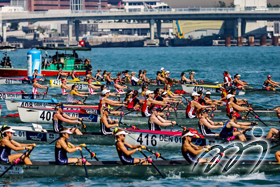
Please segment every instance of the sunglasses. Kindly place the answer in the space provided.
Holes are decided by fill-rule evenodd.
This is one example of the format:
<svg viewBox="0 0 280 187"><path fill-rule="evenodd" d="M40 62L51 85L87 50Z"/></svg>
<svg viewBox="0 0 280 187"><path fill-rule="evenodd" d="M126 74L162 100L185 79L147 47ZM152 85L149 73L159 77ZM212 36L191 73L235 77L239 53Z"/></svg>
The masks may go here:
<svg viewBox="0 0 280 187"><path fill-rule="evenodd" d="M12 134L12 132L5 132L8 134Z"/></svg>

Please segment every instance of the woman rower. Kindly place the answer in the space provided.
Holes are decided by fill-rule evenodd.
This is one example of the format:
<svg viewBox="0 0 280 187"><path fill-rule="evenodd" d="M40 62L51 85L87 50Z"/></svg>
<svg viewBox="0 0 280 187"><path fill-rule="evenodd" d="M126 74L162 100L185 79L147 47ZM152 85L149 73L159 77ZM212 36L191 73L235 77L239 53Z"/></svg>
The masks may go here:
<svg viewBox="0 0 280 187"><path fill-rule="evenodd" d="M238 105L234 103L234 98L235 96L231 94L228 94L227 96L227 100L228 100L226 109L227 113L228 116L231 112L235 111L236 113L236 117L237 115L238 119L243 119L246 117L242 117L239 113L238 115L237 110L238 112L242 112L244 111L246 112L252 109L253 108L248 107L244 107L238 106Z"/></svg>
<svg viewBox="0 0 280 187"><path fill-rule="evenodd" d="M120 94L125 94L127 93L123 90L128 88L127 87L126 85L123 86L119 84L119 80L117 79L116 78L114 86L117 93Z"/></svg>
<svg viewBox="0 0 280 187"><path fill-rule="evenodd" d="M60 80L62 79L62 75L63 77L64 75L66 80L68 76L68 73L63 73L61 68L60 67L58 74L57 73L57 78L55 79Z"/></svg>
<svg viewBox="0 0 280 187"><path fill-rule="evenodd" d="M100 100L99 98L99 102L98 109L102 117L103 113L102 115L103 111L103 108L108 107L110 106L108 105L117 106L124 106L124 104L120 101L115 101L111 100L108 98L110 95L110 90L104 89L103 91L102 89ZM112 111L111 113L113 114L120 115L120 112L118 111Z"/></svg>
<svg viewBox="0 0 280 187"><path fill-rule="evenodd" d="M204 99L206 105L221 105L222 107L223 103L221 100L219 100L211 99L211 92L210 91L206 91Z"/></svg>
<svg viewBox="0 0 280 187"><path fill-rule="evenodd" d="M275 87L280 87L279 85L280 83L273 81L272 82L271 75L268 75L267 78L263 84L262 89L269 91L270 90L275 91Z"/></svg>
<svg viewBox="0 0 280 187"><path fill-rule="evenodd" d="M81 151L82 150L82 146L76 146L69 142L68 143L68 138L69 140L71 134L73 134L71 130L67 128L63 128L61 132L60 133L60 139L56 142L55 149L55 156L56 164L59 165L63 165L72 164L81 165L83 164L83 160L79 158L69 158L67 157L67 153L73 153L77 151L77 150ZM86 162L86 165L91 165L90 163Z"/></svg>
<svg viewBox="0 0 280 187"><path fill-rule="evenodd" d="M231 90L230 94L234 95L233 99L234 97L233 101L234 103L240 106L244 104L247 104L247 99L238 99L234 96L236 96L236 90L235 89L231 89Z"/></svg>
<svg viewBox="0 0 280 187"><path fill-rule="evenodd" d="M70 75L74 82L75 81L80 81L80 79L75 75L76 71L73 70L70 74Z"/></svg>
<svg viewBox="0 0 280 187"><path fill-rule="evenodd" d="M160 118L159 112L161 112L161 109L156 107L152 109L152 114L149 118L148 120L149 130L154 131L161 131L161 127L166 127L172 125L172 126L176 125L176 121L174 121L166 120L161 117Z"/></svg>
<svg viewBox="0 0 280 187"><path fill-rule="evenodd" d="M246 130L250 129L250 125L256 125L256 123L252 122L237 122L237 120L239 116L236 112L231 112L229 115L229 121L226 122L221 131L219 137L225 139L229 138L233 136L238 136L239 140L242 141L247 141L247 140L244 133L242 131L238 131L234 132L234 128L240 128Z"/></svg>
<svg viewBox="0 0 280 187"><path fill-rule="evenodd" d="M94 79L89 79L88 82L88 91L90 95L93 95L98 94L94 91L101 88L99 86L95 86L92 84L93 80Z"/></svg>
<svg viewBox="0 0 280 187"><path fill-rule="evenodd" d="M107 72L109 73L105 76L106 85L110 85L114 82L114 78L111 77L111 72Z"/></svg>
<svg viewBox="0 0 280 187"><path fill-rule="evenodd" d="M58 133L59 132L63 129L63 122L71 124L77 124L77 123L81 125L82 118L75 117L71 117L63 112L63 109L64 107L62 103L58 103L55 108L55 112L56 111L53 117L53 127L54 131ZM82 135L82 133L77 127L73 127L72 129L71 127L71 132L80 135ZM76 121L77 120L79 121Z"/></svg>
<svg viewBox="0 0 280 187"><path fill-rule="evenodd" d="M154 92L149 90L148 90L144 93L146 93L146 98L142 106L142 115L143 117L147 117L151 116L149 109L151 107L154 105L166 106L168 104L164 101L157 101L153 99L154 95Z"/></svg>
<svg viewBox="0 0 280 187"><path fill-rule="evenodd" d="M45 94L46 94L49 87L48 85L45 86L41 85L38 83L38 79L36 78L32 80L33 82L32 94L39 94L38 89L38 88L41 89L46 89L44 93Z"/></svg>
<svg viewBox="0 0 280 187"><path fill-rule="evenodd" d="M72 85L71 91L69 95L68 93L67 100L68 103L82 104L83 102L76 100L76 96L83 97L87 97L87 95L85 95L85 92L79 92L77 89L77 85Z"/></svg>
<svg viewBox="0 0 280 187"><path fill-rule="evenodd" d="M205 109L200 113L202 114L201 118L200 118L198 123L200 131L201 132L203 136L219 136L219 133L212 132L211 129L213 129L222 128L223 126L223 122L214 122L209 118L208 113L209 110Z"/></svg>
<svg viewBox="0 0 280 187"><path fill-rule="evenodd" d="M101 70L99 69L98 69L96 74L95 75L95 80L97 81L101 81L103 78L101 74Z"/></svg>
<svg viewBox="0 0 280 187"><path fill-rule="evenodd" d="M68 86L66 82L66 79L64 78L60 81L62 82L61 87L61 91L62 95L67 95L67 93L68 95L67 90L71 90L71 86Z"/></svg>
<svg viewBox="0 0 280 187"><path fill-rule="evenodd" d="M108 108L104 108L103 111L103 115L101 117L100 121L101 131L103 135L111 135L113 134L111 130L109 129L111 128L120 126L119 125L119 120L116 120L118 119L112 121L109 117L108 115L110 114L110 109Z"/></svg>
<svg viewBox="0 0 280 187"><path fill-rule="evenodd" d="M186 84L191 82L192 81L184 76L186 75L185 72L182 72L181 75L181 84Z"/></svg>
<svg viewBox="0 0 280 187"><path fill-rule="evenodd" d="M32 80L35 79L42 81L44 81L45 77L45 74L39 74L37 69L35 69L33 75L32 76ZM41 79L37 79L37 76L41 77ZM44 80L43 78L44 76Z"/></svg>
<svg viewBox="0 0 280 187"><path fill-rule="evenodd" d="M144 70L142 75L143 85L145 85L149 84L149 80L147 76L146 78L147 72L148 71Z"/></svg>
<svg viewBox="0 0 280 187"><path fill-rule="evenodd" d="M132 158L131 155L138 151L142 151L142 149L146 149L147 148L143 145L132 145L126 142L125 143L125 138L128 133L127 133L123 130L119 128L116 128L113 133L113 135L116 141L116 143L115 143L119 158L124 165L132 165L139 164L139 163L143 165L148 165L152 164L148 162L143 159L136 158ZM134 150L128 150L129 148Z"/></svg>
<svg viewBox="0 0 280 187"><path fill-rule="evenodd" d="M190 77L189 75L190 83L191 84L196 84L197 86L198 82L194 79L194 76L195 72L194 71L190 71L189 73Z"/></svg>
<svg viewBox="0 0 280 187"><path fill-rule="evenodd" d="M191 141L192 141L192 137L196 135L194 134L188 130L187 130L182 133L182 146L181 151L183 156L186 160L187 161L191 164L198 163L203 163L209 161L206 159L198 159L197 156L198 155L203 152L208 150L210 146L198 146L194 145Z"/></svg>
<svg viewBox="0 0 280 187"><path fill-rule="evenodd" d="M102 81L106 81L107 73L107 71L105 69L102 74L103 79L102 80Z"/></svg>
<svg viewBox="0 0 280 187"><path fill-rule="evenodd" d="M245 90L245 87L249 85L249 83L244 83L244 82L240 80L241 75L237 74L235 76L234 74L234 79L232 83L232 87L235 89L240 89Z"/></svg>
<svg viewBox="0 0 280 187"><path fill-rule="evenodd" d="M166 83L164 83L166 79L162 77L162 75L160 71L157 72L156 82L158 86L161 86L165 84Z"/></svg>
<svg viewBox="0 0 280 187"><path fill-rule="evenodd" d="M0 161L3 162L8 163L12 163L23 155L23 153L21 153L11 154L11 150L16 151L22 151L27 149L31 150L32 149L37 145L35 144L22 144L17 142L12 139L13 135L15 132L12 128L6 125L3 125L1 129L1 139L2 137L0 144L1 144L0 149ZM32 165L32 163L28 157L29 156L24 156L23 159L24 164L28 165Z"/></svg>
<svg viewBox="0 0 280 187"><path fill-rule="evenodd" d="M131 85L133 86L137 86L140 80L141 79L137 78L135 74L137 74L135 72L131 72Z"/></svg>
<svg viewBox="0 0 280 187"><path fill-rule="evenodd" d="M171 87L168 83L165 87L165 91L166 91L168 96L171 98L175 98L182 97L181 94L176 94L171 91Z"/></svg>
<svg viewBox="0 0 280 187"><path fill-rule="evenodd" d="M88 82L88 80L93 79L93 80L96 78L92 77L91 72L92 71L86 71L86 73L84 81Z"/></svg>

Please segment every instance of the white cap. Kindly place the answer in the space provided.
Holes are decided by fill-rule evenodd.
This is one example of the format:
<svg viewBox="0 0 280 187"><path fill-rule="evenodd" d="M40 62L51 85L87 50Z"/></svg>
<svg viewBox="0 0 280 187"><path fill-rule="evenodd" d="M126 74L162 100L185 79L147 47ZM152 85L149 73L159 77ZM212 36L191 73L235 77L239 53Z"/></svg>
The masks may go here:
<svg viewBox="0 0 280 187"><path fill-rule="evenodd" d="M211 95L211 92L210 91L206 91L206 95Z"/></svg>
<svg viewBox="0 0 280 187"><path fill-rule="evenodd" d="M235 75L238 77L241 77L241 75L239 74Z"/></svg>
<svg viewBox="0 0 280 187"><path fill-rule="evenodd" d="M182 137L189 136L194 136L196 134L194 134L189 131L189 132L183 135L182 136Z"/></svg>
<svg viewBox="0 0 280 187"><path fill-rule="evenodd" d="M167 93L165 90L162 94L162 95L166 95Z"/></svg>
<svg viewBox="0 0 280 187"><path fill-rule="evenodd" d="M147 90L146 93L146 95L153 94L154 92L150 90Z"/></svg>
<svg viewBox="0 0 280 187"><path fill-rule="evenodd" d="M62 133L73 134L71 131L71 129L67 129L67 130L60 131L60 133Z"/></svg>
<svg viewBox="0 0 280 187"><path fill-rule="evenodd" d="M191 73L195 74L195 72L193 70Z"/></svg>
<svg viewBox="0 0 280 187"><path fill-rule="evenodd" d="M129 94L130 95L134 93L132 90Z"/></svg>
<svg viewBox="0 0 280 187"><path fill-rule="evenodd" d="M166 71L166 73L170 73L170 71Z"/></svg>
<svg viewBox="0 0 280 187"><path fill-rule="evenodd" d="M117 139L117 136L124 134L122 135L128 135L128 133L124 131L121 131L115 134L115 139Z"/></svg>
<svg viewBox="0 0 280 187"><path fill-rule="evenodd" d="M196 92L194 92L193 91L192 96L199 96L201 95Z"/></svg>
<svg viewBox="0 0 280 187"><path fill-rule="evenodd" d="M163 67L159 70L164 70L164 67Z"/></svg>
<svg viewBox="0 0 280 187"><path fill-rule="evenodd" d="M105 89L102 91L102 95L106 95L105 94L110 92L110 90Z"/></svg>
<svg viewBox="0 0 280 187"><path fill-rule="evenodd" d="M227 95L227 99L230 99L231 97L235 97L235 95L229 94Z"/></svg>
<svg viewBox="0 0 280 187"><path fill-rule="evenodd" d="M6 130L5 130L2 132L3 134L7 132L15 133L15 131L11 128Z"/></svg>

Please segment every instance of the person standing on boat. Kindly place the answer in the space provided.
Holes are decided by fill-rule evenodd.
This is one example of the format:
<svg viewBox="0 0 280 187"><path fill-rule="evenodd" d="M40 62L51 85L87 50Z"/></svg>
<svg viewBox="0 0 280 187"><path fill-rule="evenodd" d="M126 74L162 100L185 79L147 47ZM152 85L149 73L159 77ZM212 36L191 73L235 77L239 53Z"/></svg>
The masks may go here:
<svg viewBox="0 0 280 187"><path fill-rule="evenodd" d="M223 122L214 122L211 120L210 119L208 115L209 110L208 109L204 109L201 113L202 114L199 120L198 124L200 131L203 136L219 136L219 133L212 132L211 129L213 129L222 128L223 126Z"/></svg>
<svg viewBox="0 0 280 187"><path fill-rule="evenodd" d="M194 145L191 141L192 141L192 137L196 135L191 132L192 131L187 130L182 133L182 145L181 149L182 155L186 160L187 161L191 164L198 163L203 163L209 161L206 159L198 159L197 156L198 155L203 152L210 148L210 146L198 146Z"/></svg>
<svg viewBox="0 0 280 187"><path fill-rule="evenodd" d="M238 112L242 112L244 111L246 112L252 109L253 108L248 107L244 107L238 106L238 105L234 103L234 98L235 96L231 94L228 94L227 96L227 100L228 100L226 109L227 113L228 116L231 112L235 112L237 114L235 114L238 118L239 119L244 119L244 117L242 117L239 113L238 115L237 110Z"/></svg>
<svg viewBox="0 0 280 187"><path fill-rule="evenodd" d="M55 79L60 80L62 79L62 75L63 77L64 75L66 80L68 76L68 73L63 73L61 68L60 67L58 74L57 73L57 78Z"/></svg>
<svg viewBox="0 0 280 187"><path fill-rule="evenodd" d="M68 86L66 81L67 80L63 78L61 81L62 82L61 87L61 91L62 95L67 95L67 93L68 95L67 90L71 90L71 86Z"/></svg>
<svg viewBox="0 0 280 187"><path fill-rule="evenodd" d="M1 143L0 150L0 161L6 163L12 163L23 155L23 153L21 153L11 154L11 150L16 151L21 151L29 149L30 150L34 148L31 148L36 146L36 144L22 144L17 142L12 139L13 135L15 132L12 128L6 125L3 125L1 129L1 140L0 145ZM29 156L24 156L22 160L23 160L24 164L28 165L32 165L32 163L28 157Z"/></svg>
<svg viewBox="0 0 280 187"><path fill-rule="evenodd" d="M117 120L111 120L108 115L110 114L110 109L108 108L104 108L103 110L103 114L100 119L100 120L101 133L104 135L111 135L113 134L111 130L109 129L111 128L118 127L119 125L119 120L115 119Z"/></svg>
<svg viewBox="0 0 280 187"><path fill-rule="evenodd" d="M73 153L79 150L80 151L82 150L82 146L76 146L69 142L70 135L73 134L69 128L63 128L61 132L60 133L60 139L57 140L55 147L55 157L56 165L63 165L72 164L81 165L83 164L83 160L80 158L69 158L67 157L67 153ZM92 165L88 162L86 162L86 165Z"/></svg>
<svg viewBox="0 0 280 187"><path fill-rule="evenodd" d="M68 94L67 98L67 102L69 103L82 104L83 102L76 100L76 96L82 97L86 97L89 95L85 95L85 92L79 92L77 89L77 85L72 85L72 87L70 93L71 94Z"/></svg>
<svg viewBox="0 0 280 187"><path fill-rule="evenodd" d="M125 143L125 138L128 133L127 133L123 130L119 128L116 128L113 133L113 135L116 141L116 143L115 143L119 158L123 165L133 165L141 163L143 165L150 165L152 164L147 161L144 160L146 159L132 158L131 155L138 151L142 151L142 149L146 149L147 148L143 145L132 145L126 142ZM131 150L128 149L133 149Z"/></svg>
<svg viewBox="0 0 280 187"><path fill-rule="evenodd" d="M262 89L269 91L271 91L269 90L275 91L275 87L280 87L279 85L280 83L276 82L271 79L271 75L268 75L267 78L263 84Z"/></svg>
<svg viewBox="0 0 280 187"><path fill-rule="evenodd" d="M38 89L38 88L41 89L46 89L46 90L44 94L46 94L49 87L48 85L44 86L39 84L38 81L38 79L36 78L32 80L33 82L32 94L39 94Z"/></svg>
<svg viewBox="0 0 280 187"><path fill-rule="evenodd" d="M166 127L172 125L172 126L176 125L176 121L174 121L166 120L161 117L160 117L159 113L161 112L161 109L156 107L152 109L152 113L148 120L149 130L154 131L161 131L161 127Z"/></svg>
<svg viewBox="0 0 280 187"><path fill-rule="evenodd" d="M235 89L240 89L245 90L245 87L249 85L249 83L244 83L244 82L240 80L241 75L237 74L235 76L234 74L234 79L232 83L232 87Z"/></svg>
<svg viewBox="0 0 280 187"><path fill-rule="evenodd" d="M238 136L239 140L242 141L247 141L247 140L244 133L241 131L235 131L234 133L234 128L238 128L246 130L250 129L250 125L257 125L257 123L251 122L237 122L238 117L239 117L238 113L234 112L231 112L229 115L229 121L226 122L221 131L219 137L225 139L230 138L234 136Z"/></svg>
<svg viewBox="0 0 280 187"><path fill-rule="evenodd" d="M63 122L71 124L77 124L81 125L82 118L75 117L71 117L63 112L64 107L62 103L58 103L55 108L55 112L56 111L53 117L53 128L55 132L59 133L63 128ZM71 127L71 132L80 135L82 135L82 133L79 129L78 127L73 127L72 129Z"/></svg>
<svg viewBox="0 0 280 187"><path fill-rule="evenodd" d="M99 86L95 86L92 84L93 80L94 79L89 79L88 82L88 91L90 95L93 95L98 94L94 91L101 88Z"/></svg>
<svg viewBox="0 0 280 187"><path fill-rule="evenodd" d="M44 81L45 77L45 74L39 74L37 69L35 69L33 75L32 76L32 80L35 79L42 81ZM41 79L37 79L37 76L41 77ZM44 78L43 79L43 77L44 77Z"/></svg>
<svg viewBox="0 0 280 187"><path fill-rule="evenodd" d="M185 72L182 72L181 75L181 84L186 84L191 82L191 80L187 78L186 78L185 74L186 76Z"/></svg>
<svg viewBox="0 0 280 187"><path fill-rule="evenodd" d="M71 77L73 81L77 81L77 82L81 80L79 79L78 76L75 75L76 71L74 69L70 74Z"/></svg>

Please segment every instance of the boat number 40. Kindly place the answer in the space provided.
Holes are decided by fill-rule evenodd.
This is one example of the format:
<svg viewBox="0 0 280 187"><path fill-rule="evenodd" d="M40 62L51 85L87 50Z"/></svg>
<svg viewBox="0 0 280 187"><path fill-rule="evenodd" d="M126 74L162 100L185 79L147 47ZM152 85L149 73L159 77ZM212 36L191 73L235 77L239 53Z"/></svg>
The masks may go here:
<svg viewBox="0 0 280 187"><path fill-rule="evenodd" d="M55 112L45 111L39 111L39 115L38 118L39 116L38 120L41 121L52 121L53 117ZM78 117L78 113L65 113L68 115L72 117Z"/></svg>

